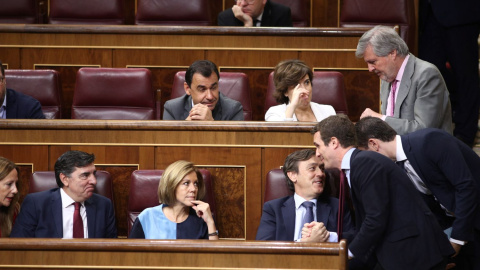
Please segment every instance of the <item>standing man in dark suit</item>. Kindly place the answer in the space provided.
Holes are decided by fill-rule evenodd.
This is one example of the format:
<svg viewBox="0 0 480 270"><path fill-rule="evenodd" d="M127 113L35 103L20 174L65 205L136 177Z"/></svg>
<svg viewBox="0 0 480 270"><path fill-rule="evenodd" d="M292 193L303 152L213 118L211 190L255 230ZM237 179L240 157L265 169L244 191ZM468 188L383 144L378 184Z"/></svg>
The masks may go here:
<svg viewBox="0 0 480 270"><path fill-rule="evenodd" d="M450 95L453 112L453 120L455 127L453 134L468 145L473 145L478 128L479 109L480 105L479 70L479 52L478 39L480 31L480 0L463 0L459 1L443 0L419 0L419 57L433 64L439 69L446 81ZM447 61L450 67L447 68Z"/></svg>
<svg viewBox="0 0 480 270"><path fill-rule="evenodd" d="M401 162L408 176L427 203L441 225L449 234L451 244L458 255L455 261L458 269L480 269L480 158L473 150L461 141L441 130L435 129L425 129L399 136L388 124L376 118L366 117L356 123L356 128L359 148L367 149L384 155L397 163Z"/></svg>
<svg viewBox="0 0 480 270"><path fill-rule="evenodd" d="M39 238L117 238L117 233L114 210L111 201L107 198L94 193L96 182L94 159L94 155L79 151L68 151L58 158L55 164L55 177L59 187L46 191L29 194L25 197L15 223L10 237Z"/></svg>
<svg viewBox="0 0 480 270"><path fill-rule="evenodd" d="M5 73L1 60L0 63L1 74L0 81L0 119L46 119L41 109L40 103L34 98L11 89L6 89L6 82Z"/></svg>
<svg viewBox="0 0 480 270"><path fill-rule="evenodd" d="M330 116L319 123L313 128L314 144L317 149L317 155L323 156L326 168L337 168L344 172L350 188L353 205L355 210L356 232L349 244L349 257L353 257L363 262L377 261L376 269L445 269L446 263L446 258L454 253L453 249L434 216L423 201L404 171L383 155L369 151L361 151L355 148L356 142L355 128L353 123L346 118L339 116Z"/></svg>
<svg viewBox="0 0 480 270"><path fill-rule="evenodd" d="M430 127L443 129L452 134L452 123L451 108L448 91L442 76L435 66L416 57L410 53L406 44L393 28L384 26L377 26L362 35L357 46L356 57L364 59L368 66L369 71L378 75L381 80L380 92L381 108L381 115L369 108L365 109L360 118L371 116L379 118L385 121L401 135L424 128Z"/></svg>
<svg viewBox="0 0 480 270"><path fill-rule="evenodd" d="M208 121L219 120L235 120L244 121L243 107L240 102L236 101L225 96L219 92L219 82L220 76L217 67L213 62L206 60L200 60L193 63L187 70L185 74L185 80L184 87L186 95L167 101L164 106L163 120L204 120Z"/></svg>
<svg viewBox="0 0 480 270"><path fill-rule="evenodd" d="M326 176L324 170L324 165L322 159L315 156L315 150L311 149L304 149L290 154L286 159L282 168L285 175L286 184L290 190L295 192L294 196L289 196L269 201L264 204L263 212L257 233L256 240L294 241L310 242L338 242L337 229L338 199L329 196L329 192L325 191L326 183ZM343 219L344 223L343 228L348 232L352 227L350 215L347 211ZM312 229L311 237L302 238L302 228L305 226ZM309 204L312 210L311 215L312 220L308 220Z"/></svg>
<svg viewBox="0 0 480 270"><path fill-rule="evenodd" d="M235 4L232 8L222 11L217 18L219 26L241 26L250 27L254 26L271 27L292 27L291 12L290 8L273 2L269 0L234 0Z"/></svg>

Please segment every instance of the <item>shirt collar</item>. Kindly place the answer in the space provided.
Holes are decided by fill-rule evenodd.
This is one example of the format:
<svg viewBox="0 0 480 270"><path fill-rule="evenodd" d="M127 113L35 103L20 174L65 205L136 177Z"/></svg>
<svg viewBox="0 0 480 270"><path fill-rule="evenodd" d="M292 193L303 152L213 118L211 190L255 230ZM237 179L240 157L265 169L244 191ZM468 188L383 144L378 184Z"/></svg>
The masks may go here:
<svg viewBox="0 0 480 270"><path fill-rule="evenodd" d="M64 188L60 188L60 192L62 203L62 208L65 208L71 205L76 202L62 189ZM81 202L81 205L84 206L84 202Z"/></svg>
<svg viewBox="0 0 480 270"><path fill-rule="evenodd" d="M396 161L402 161L407 160L407 157L404 151L403 146L400 135L396 135Z"/></svg>
<svg viewBox="0 0 480 270"><path fill-rule="evenodd" d="M348 150L344 156L341 163L341 169L344 170L350 170L350 163L351 157L353 153L353 151L357 148L352 148Z"/></svg>
<svg viewBox="0 0 480 270"><path fill-rule="evenodd" d="M405 69L407 63L409 58L409 55L407 55L404 60L398 73L397 72L396 80L400 83L402 79Z"/></svg>
<svg viewBox="0 0 480 270"><path fill-rule="evenodd" d="M302 204L302 203L306 201L305 199L296 193L294 194L295 208L296 209L298 210L299 208ZM314 203L315 207L317 203L317 199L316 198L314 199L309 200L309 201Z"/></svg>

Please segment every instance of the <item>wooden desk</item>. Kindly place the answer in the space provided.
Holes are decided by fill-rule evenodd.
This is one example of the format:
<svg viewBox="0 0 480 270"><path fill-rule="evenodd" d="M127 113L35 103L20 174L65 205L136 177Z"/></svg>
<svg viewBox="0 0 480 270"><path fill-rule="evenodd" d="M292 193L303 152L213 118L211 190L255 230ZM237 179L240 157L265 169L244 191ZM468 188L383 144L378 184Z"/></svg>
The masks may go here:
<svg viewBox="0 0 480 270"><path fill-rule="evenodd" d="M207 59L216 63L221 71L244 72L249 76L254 120L260 121L264 119L264 110L265 96L269 74L282 59L301 59L315 70L334 70L343 73L345 78L349 116L355 122L366 107L379 111L379 79L375 74L369 73L363 59L357 59L354 55L359 38L368 29L364 28L272 28L210 27L135 26L35 25L1 24L0 56L9 69L54 69L60 72L63 91L63 118L70 118L76 72L80 67L146 67L152 71L154 89L161 89L161 97L162 104L169 99L174 75L178 71L186 70L195 60Z"/></svg>
<svg viewBox="0 0 480 270"><path fill-rule="evenodd" d="M25 269L39 268L44 269L133 269L346 269L347 257L347 245L344 239L339 243L319 243L315 244L284 242L246 241L171 240L155 240L83 239L79 240L71 239L66 240L56 239L16 239L0 238L0 252L2 259L0 263L0 269L6 268Z"/></svg>
<svg viewBox="0 0 480 270"><path fill-rule="evenodd" d="M111 120L1 120L0 125L0 155L10 159L20 166L20 192L24 197L28 192L28 181L33 171L53 170L55 161L60 155L69 150L80 150L95 154L96 169L109 171L113 177L115 206L119 235L126 236L127 230L126 206L128 199L130 176L133 171L139 169L164 169L173 162L182 159L191 161L200 167L208 169L212 173L217 215L217 224L221 238L229 238L254 240L260 220L263 203L264 183L267 171L282 165L287 155L295 150L313 147L313 139L310 131L315 123L238 122L145 121Z"/></svg>

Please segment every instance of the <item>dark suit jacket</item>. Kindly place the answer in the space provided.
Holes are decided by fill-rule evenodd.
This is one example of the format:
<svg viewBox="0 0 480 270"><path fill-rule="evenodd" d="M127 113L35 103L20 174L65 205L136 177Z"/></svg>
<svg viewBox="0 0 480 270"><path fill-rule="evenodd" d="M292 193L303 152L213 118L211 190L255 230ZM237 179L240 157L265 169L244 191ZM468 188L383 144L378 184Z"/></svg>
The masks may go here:
<svg viewBox="0 0 480 270"><path fill-rule="evenodd" d="M294 241L295 219L296 212L295 209L295 202L293 196L285 196L287 197L280 198L266 202L263 207L263 211L259 227L257 231L256 240ZM323 222L328 231L337 232L338 199L333 197L325 198L318 197L317 202L317 206L316 213L318 222ZM353 226L348 209L346 209L344 220L344 232L353 229Z"/></svg>
<svg viewBox="0 0 480 270"><path fill-rule="evenodd" d="M262 17L261 26L266 27L272 27L270 26L279 27L292 27L291 12L290 8L283 5L272 2L268 0L264 8L264 12ZM230 8L219 13L217 20L219 26L244 26L244 23L236 18L235 17L231 8Z"/></svg>
<svg viewBox="0 0 480 270"><path fill-rule="evenodd" d="M352 155L350 162L350 177L352 198L355 211L357 233L349 245L349 249L355 257L364 262L368 261L373 254L384 269L429 269L443 260L445 256L453 255L454 251L446 236L433 215L421 198L418 192L404 171L388 158L375 152L355 150Z"/></svg>
<svg viewBox="0 0 480 270"><path fill-rule="evenodd" d="M474 23L480 23L480 1L476 0L464 0L460 1L442 0L435 0L433 1L429 1L436 18L442 25L448 27L467 24Z"/></svg>
<svg viewBox="0 0 480 270"><path fill-rule="evenodd" d="M402 145L407 158L416 172L439 202L449 210L455 213L451 237L455 239L467 241L473 241L473 226L480 230L480 158L472 149L454 137L441 130L435 129L424 129L405 135L401 136ZM433 213L442 215L436 218L440 219L445 219L444 211Z"/></svg>
<svg viewBox="0 0 480 270"><path fill-rule="evenodd" d="M41 106L38 100L37 100L32 97L10 89L7 89L6 94L7 98L6 115L6 119L46 119L41 109Z"/></svg>
<svg viewBox="0 0 480 270"><path fill-rule="evenodd" d="M50 190L29 194L25 198L22 204L20 212L13 227L10 237L37 238L63 238L62 207L61 197L59 188L55 188ZM111 201L107 198L94 193L85 203L87 215L88 229L88 234L89 238L117 238L117 233L114 210Z"/></svg>
<svg viewBox="0 0 480 270"><path fill-rule="evenodd" d="M219 93L219 99L212 113L212 117L216 120L233 120L242 121L244 120L243 107L240 102L234 100L227 97L221 93ZM192 108L192 100L191 95L186 95L167 101L164 105L163 120L184 120L188 117L189 113Z"/></svg>

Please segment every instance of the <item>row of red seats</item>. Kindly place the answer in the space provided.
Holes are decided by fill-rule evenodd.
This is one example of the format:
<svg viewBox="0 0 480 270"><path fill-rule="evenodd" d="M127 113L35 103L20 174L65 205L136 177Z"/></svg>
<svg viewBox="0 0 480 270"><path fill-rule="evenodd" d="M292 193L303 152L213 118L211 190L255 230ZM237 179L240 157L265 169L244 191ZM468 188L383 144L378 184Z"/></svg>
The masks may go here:
<svg viewBox="0 0 480 270"><path fill-rule="evenodd" d="M72 119L113 119L136 120L151 120L160 119L161 107L160 101L156 101L150 70L142 68L81 68L77 73L72 106ZM7 87L31 96L37 99L41 103L43 112L47 118L52 119L62 118L61 87L59 72L52 70L7 70L5 72ZM322 104L328 104L333 106L337 113L348 114L343 74L336 72L320 71L314 72L313 87L313 101ZM232 72L220 72L219 89L225 95L242 103L245 120L252 120L252 109L248 76L244 73ZM170 98L175 98L185 94L184 85L185 70L175 74ZM269 81L266 95L265 110L277 104L273 96L275 89L273 83L273 71L269 77Z"/></svg>

